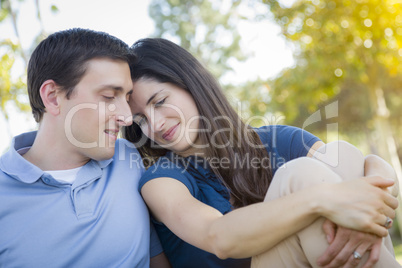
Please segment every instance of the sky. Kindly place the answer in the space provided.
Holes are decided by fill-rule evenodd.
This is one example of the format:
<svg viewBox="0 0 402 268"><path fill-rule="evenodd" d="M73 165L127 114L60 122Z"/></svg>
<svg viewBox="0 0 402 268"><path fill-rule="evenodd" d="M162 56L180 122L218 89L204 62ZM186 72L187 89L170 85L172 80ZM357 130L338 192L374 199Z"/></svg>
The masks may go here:
<svg viewBox="0 0 402 268"><path fill-rule="evenodd" d="M151 0L39 0L43 26L47 33L76 27L85 28L106 32L119 38L131 45L138 39L151 36L154 31L154 22L148 15L148 6ZM242 37L241 45L245 52L253 54L247 61L233 65L234 72L224 77L234 83L239 83L258 78L267 79L276 76L284 68L293 65L292 49L279 34L279 27L273 23L268 21L261 22L245 22L239 25L238 29ZM22 3L12 0L14 10L18 12L18 27L23 48L27 50L31 47L34 39L40 30L40 24L36 18L34 0L26 0ZM11 113L8 126L0 113L0 153L4 152L9 145L12 137L26 131L35 130L37 126L30 113L25 114L17 111L12 105L8 105L7 110ZM11 23L6 22L0 23L0 39L9 38L16 40ZM60 10L55 14L50 11L52 3ZM16 65L16 73L24 67L21 62ZM292 2L292 0L286 0L284 4Z"/></svg>

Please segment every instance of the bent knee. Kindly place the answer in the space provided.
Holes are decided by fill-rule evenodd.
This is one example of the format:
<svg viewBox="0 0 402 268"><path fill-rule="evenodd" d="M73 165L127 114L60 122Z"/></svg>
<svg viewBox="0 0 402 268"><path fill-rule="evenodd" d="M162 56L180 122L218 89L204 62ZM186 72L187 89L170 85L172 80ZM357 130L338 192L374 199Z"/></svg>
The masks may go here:
<svg viewBox="0 0 402 268"><path fill-rule="evenodd" d="M364 175L364 165L365 159L363 155L359 149L347 142L343 141L335 141L337 142L332 142L321 147L314 153L313 158L314 158L324 163L331 169L345 180L356 178Z"/></svg>
<svg viewBox="0 0 402 268"><path fill-rule="evenodd" d="M316 152L314 153L313 158L317 159L333 167L337 167L340 163L352 161L362 165L364 164L364 157L360 150L351 144L345 141L336 141L327 144L318 148Z"/></svg>
<svg viewBox="0 0 402 268"><path fill-rule="evenodd" d="M321 162L315 159L308 157L301 157L296 159L295 159L288 162L279 168L275 174L274 181L278 181L282 184L288 185L290 192L294 192L320 183L329 182L340 182L341 178L334 172Z"/></svg>

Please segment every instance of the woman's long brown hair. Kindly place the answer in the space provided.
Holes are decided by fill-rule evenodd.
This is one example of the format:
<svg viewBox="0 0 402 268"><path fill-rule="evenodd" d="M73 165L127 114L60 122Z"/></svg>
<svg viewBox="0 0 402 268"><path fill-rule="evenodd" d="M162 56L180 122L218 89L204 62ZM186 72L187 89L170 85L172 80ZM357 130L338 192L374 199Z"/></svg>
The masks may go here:
<svg viewBox="0 0 402 268"><path fill-rule="evenodd" d="M130 65L133 82L143 79L151 79L161 83L171 83L189 92L194 99L201 117L209 119L208 126L204 120L200 120L199 129L211 129L207 132L202 131L197 134L201 144L210 144L204 151L206 160L215 159L230 159L229 163L225 162L225 166L210 165L212 170L225 186L229 189L234 207L240 207L263 201L272 178L271 168L267 168L261 165L258 167L250 166L249 159L269 159L268 154L256 132L250 126L245 125L228 101L216 80L202 65L199 61L183 48L167 40L158 38L148 38L137 41L131 48L137 59ZM159 157L165 154L166 150L160 147L151 140L146 138L136 123L123 129L123 137L137 145L140 140L147 140L138 149L143 158L147 160L146 166L153 164ZM239 163L246 163L243 167ZM213 132L213 141L211 136Z"/></svg>

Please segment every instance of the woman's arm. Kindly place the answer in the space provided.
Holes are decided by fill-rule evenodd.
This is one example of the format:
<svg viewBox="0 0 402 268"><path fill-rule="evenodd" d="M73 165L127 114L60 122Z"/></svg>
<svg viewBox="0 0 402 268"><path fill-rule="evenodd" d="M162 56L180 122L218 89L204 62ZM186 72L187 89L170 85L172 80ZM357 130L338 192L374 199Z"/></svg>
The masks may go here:
<svg viewBox="0 0 402 268"><path fill-rule="evenodd" d="M165 224L168 228L183 240L195 246L212 253L223 259L231 257L236 258L250 257L261 253L269 249L287 237L297 232L310 224L320 216L327 217L336 223L350 228L373 233L382 236L386 235L387 231L382 225L386 217L378 211L392 215L396 202L393 197L378 188L392 185L391 181L374 177L333 184L324 183L269 202L260 203L237 209L224 215L215 209L199 201L192 196L183 183L171 178L159 178L151 180L144 185L141 192L154 217ZM355 189L360 189L357 194Z"/></svg>

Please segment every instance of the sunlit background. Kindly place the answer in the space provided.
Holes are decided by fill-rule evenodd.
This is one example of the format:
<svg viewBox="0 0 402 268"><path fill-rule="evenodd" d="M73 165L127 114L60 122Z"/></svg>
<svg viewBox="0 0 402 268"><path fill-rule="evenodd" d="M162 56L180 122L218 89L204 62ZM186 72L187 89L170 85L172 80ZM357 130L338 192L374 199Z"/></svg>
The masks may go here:
<svg viewBox="0 0 402 268"><path fill-rule="evenodd" d="M155 30L155 22L149 17L149 8L150 0L118 0L114 1L98 0L85 1L77 0L8 0L2 2L2 9L6 8L4 3L9 2L16 18L17 36L11 15L7 15L3 20L0 14L0 41L10 41L14 44L21 44L26 59L39 40L48 34L61 30L76 27L87 28L107 32L121 39L131 45L140 38L154 36ZM238 30L241 37L241 47L245 54L248 54L247 60L242 62L232 61L231 65L236 72L226 75L225 80L235 84L259 78L267 79L276 75L285 67L292 65L293 59L290 45L285 44L284 38L280 36L280 28L270 20L256 21L249 21L245 20L239 25ZM7 89L1 88L0 93L1 102L0 115L0 152L6 150L12 137L22 132L35 129L36 125L29 111L21 112L12 100L7 103L5 96ZM26 68L24 60L18 52L9 54L9 48L2 46L0 52L12 56L6 61L16 60L11 70L11 83L16 82L20 76L24 75ZM27 102L24 85L18 98L23 104ZM224 37L215 39L217 43L225 43ZM172 40L178 40L173 36L168 36ZM4 111L10 117L6 120ZM8 77L2 81L8 83ZM8 71L2 64L3 71ZM38 16L38 6L40 13L40 20ZM1 80L5 75L0 75ZM291 1L284 1L285 4ZM250 8L248 12L253 12Z"/></svg>
<svg viewBox="0 0 402 268"><path fill-rule="evenodd" d="M25 69L30 53L37 43L47 35L53 32L74 27L88 28L107 32L131 44L143 37L162 37L167 38L186 48L205 64L219 80L234 106L246 120L254 116L260 118L251 122L254 127L265 123L287 124L303 127L326 141L342 138L356 145L366 153L376 153L388 160L401 178L402 106L402 1L390 0L289 0L285 1L261 0L116 0L112 1L100 0L1 0L0 27L0 153L7 149L12 136L36 128L27 103ZM393 231L394 241L399 242L400 234L396 226ZM402 213L398 213L399 224L402 228Z"/></svg>

